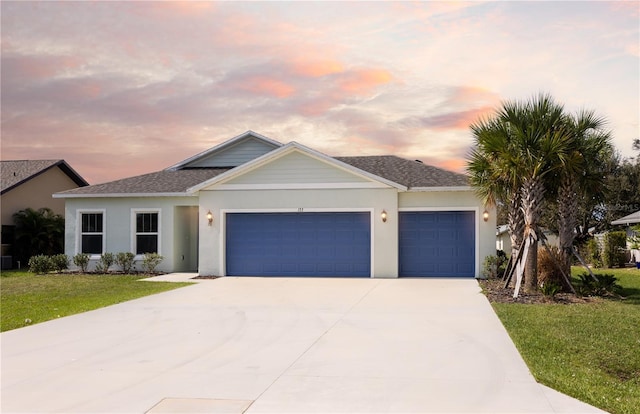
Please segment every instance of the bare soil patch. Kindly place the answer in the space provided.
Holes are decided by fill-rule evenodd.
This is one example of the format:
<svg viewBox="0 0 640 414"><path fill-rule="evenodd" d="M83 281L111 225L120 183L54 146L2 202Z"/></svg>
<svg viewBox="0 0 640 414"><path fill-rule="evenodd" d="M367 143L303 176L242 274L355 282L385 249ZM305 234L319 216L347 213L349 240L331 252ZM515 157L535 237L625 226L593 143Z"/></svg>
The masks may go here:
<svg viewBox="0 0 640 414"><path fill-rule="evenodd" d="M518 298L513 298L514 289L512 284L508 287L504 289L504 282L500 279L487 279L478 281L484 293L491 303L512 303L535 304L570 304L591 303L601 301L601 298L591 297L582 297L569 293L561 292L552 297L546 296L539 292L533 293L526 293L521 289Z"/></svg>

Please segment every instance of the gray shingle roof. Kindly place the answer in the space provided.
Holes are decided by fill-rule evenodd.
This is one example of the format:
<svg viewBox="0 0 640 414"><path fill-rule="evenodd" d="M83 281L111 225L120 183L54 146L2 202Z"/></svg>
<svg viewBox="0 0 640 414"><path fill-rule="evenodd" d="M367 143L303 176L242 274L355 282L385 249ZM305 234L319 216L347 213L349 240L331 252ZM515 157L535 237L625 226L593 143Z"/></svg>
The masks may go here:
<svg viewBox="0 0 640 414"><path fill-rule="evenodd" d="M91 196L113 194L148 194L171 193L185 193L188 189L223 173L232 168L199 168L197 169L165 170L96 185L69 190L58 194L65 195L84 195ZM394 156L357 156L355 157L334 157L338 160L357 168L407 187L457 187L469 185L467 177L463 175L413 161Z"/></svg>
<svg viewBox="0 0 640 414"><path fill-rule="evenodd" d="M8 191L56 166L64 172L79 186L85 186L89 184L78 174L63 160L8 160L4 161L0 161L1 193L3 194Z"/></svg>
<svg viewBox="0 0 640 414"><path fill-rule="evenodd" d="M395 156L356 156L352 157L333 157L336 159L350 165L378 176L408 187L450 187L469 186L468 178L462 174L456 173L418 162L409 160Z"/></svg>
<svg viewBox="0 0 640 414"><path fill-rule="evenodd" d="M119 180L66 191L57 194L66 195L89 195L112 194L144 194L167 193L184 193L187 189L212 178L229 170L229 168L203 168L201 169L186 169L174 171L165 170Z"/></svg>

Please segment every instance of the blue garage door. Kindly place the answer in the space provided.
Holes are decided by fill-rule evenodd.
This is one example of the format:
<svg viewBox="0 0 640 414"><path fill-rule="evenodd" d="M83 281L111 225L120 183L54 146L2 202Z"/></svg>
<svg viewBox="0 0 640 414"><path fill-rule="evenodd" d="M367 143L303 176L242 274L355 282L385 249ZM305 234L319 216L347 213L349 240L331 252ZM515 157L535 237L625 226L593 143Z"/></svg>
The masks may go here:
<svg viewBox="0 0 640 414"><path fill-rule="evenodd" d="M471 211L448 211L446 212L400 212L399 219L399 277L475 277L475 213Z"/></svg>
<svg viewBox="0 0 640 414"><path fill-rule="evenodd" d="M335 277L370 277L370 216L368 212L357 213L230 213L226 215L226 274L232 276L312 276Z"/></svg>

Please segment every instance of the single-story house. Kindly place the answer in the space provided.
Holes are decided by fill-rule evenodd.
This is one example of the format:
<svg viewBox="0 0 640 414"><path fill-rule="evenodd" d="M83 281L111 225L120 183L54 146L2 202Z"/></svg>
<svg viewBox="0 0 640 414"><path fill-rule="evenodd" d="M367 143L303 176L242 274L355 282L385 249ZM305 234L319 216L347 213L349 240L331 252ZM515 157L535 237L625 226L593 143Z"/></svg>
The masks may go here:
<svg viewBox="0 0 640 414"><path fill-rule="evenodd" d="M54 197L66 200L66 255L88 252L95 263L102 253L131 251L139 261L144 253L157 252L165 258L158 269L164 271L196 271L201 275L236 276L309 276L393 278L400 277L481 277L480 265L486 256L495 254L495 210L487 211L470 186L466 176L395 156L331 157L296 142L284 144L249 131L161 171L58 193Z"/></svg>
<svg viewBox="0 0 640 414"><path fill-rule="evenodd" d="M512 246L511 239L509 234L507 225L501 225L497 227L496 234L496 250L501 250L507 254L507 255L511 255ZM546 239L546 244L551 247L559 247L559 240L558 235L551 231L543 228L543 233Z"/></svg>
<svg viewBox="0 0 640 414"><path fill-rule="evenodd" d="M88 185L87 181L82 177L66 162L59 160L6 160L0 161L0 170L1 182L0 191L1 217L2 265L3 269L12 267L10 252L14 240L15 228L13 215L19 211L29 208L36 210L43 208L49 208L56 214L65 215L65 200L51 198L54 193Z"/></svg>
<svg viewBox="0 0 640 414"><path fill-rule="evenodd" d="M640 210L630 214L619 219L615 220L610 223L613 225L621 225L626 226L625 229L627 236L627 247L630 251L631 261L640 262L640 249L636 248L638 247L630 242L632 238L640 238L640 231L634 230L633 226L640 225Z"/></svg>

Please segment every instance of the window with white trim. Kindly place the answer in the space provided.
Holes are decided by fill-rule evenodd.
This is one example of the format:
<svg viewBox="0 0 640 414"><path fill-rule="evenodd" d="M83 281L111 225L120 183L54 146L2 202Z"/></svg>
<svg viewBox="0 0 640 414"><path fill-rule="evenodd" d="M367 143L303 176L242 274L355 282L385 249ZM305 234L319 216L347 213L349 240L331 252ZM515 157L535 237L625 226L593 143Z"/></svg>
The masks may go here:
<svg viewBox="0 0 640 414"><path fill-rule="evenodd" d="M134 250L136 254L155 253L159 253L159 213L146 211L144 212L135 212L135 221Z"/></svg>
<svg viewBox="0 0 640 414"><path fill-rule="evenodd" d="M84 253L98 255L103 254L104 228L103 212L84 212L80 214L80 245L79 252Z"/></svg>

